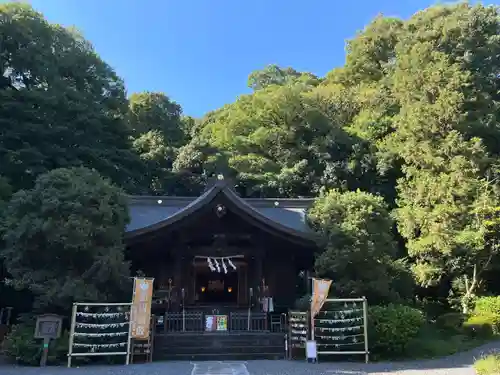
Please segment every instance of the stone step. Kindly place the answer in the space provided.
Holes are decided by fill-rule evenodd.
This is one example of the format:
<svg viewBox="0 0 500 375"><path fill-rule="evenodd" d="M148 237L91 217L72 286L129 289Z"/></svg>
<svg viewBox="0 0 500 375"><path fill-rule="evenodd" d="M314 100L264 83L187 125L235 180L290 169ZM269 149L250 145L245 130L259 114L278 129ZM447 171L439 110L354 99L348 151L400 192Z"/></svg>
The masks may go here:
<svg viewBox="0 0 500 375"><path fill-rule="evenodd" d="M195 353L216 354L223 352L228 354L249 353L251 354L261 352L265 347L265 351L269 353L280 353L284 352L284 344L280 346L265 346L264 348L261 346L237 345L229 346L214 346L210 347L202 346L180 347L173 347L169 348L165 347L160 348L156 347L155 352L160 352L167 354L173 353L178 354L191 354Z"/></svg>
<svg viewBox="0 0 500 375"><path fill-rule="evenodd" d="M180 334L171 334L159 335L155 336L154 358L158 360L171 359L213 359L217 360L226 359L271 359L284 357L284 334L279 334L266 332L242 333L226 333L222 332L212 333L186 333Z"/></svg>
<svg viewBox="0 0 500 375"><path fill-rule="evenodd" d="M208 334L188 335L167 335L155 337L155 345L158 346L172 347L187 346L213 346L248 345L252 345L252 344L264 346L273 345L284 345L284 334L239 335L235 334L227 335L212 335Z"/></svg>
<svg viewBox="0 0 500 375"><path fill-rule="evenodd" d="M155 361L164 361L168 360L183 361L191 361L195 360L204 361L214 360L213 361L225 360L234 361L257 360L273 360L284 359L284 353L271 353L262 351L255 353L220 353L215 354L211 353L184 354L162 353L155 353L154 358Z"/></svg>

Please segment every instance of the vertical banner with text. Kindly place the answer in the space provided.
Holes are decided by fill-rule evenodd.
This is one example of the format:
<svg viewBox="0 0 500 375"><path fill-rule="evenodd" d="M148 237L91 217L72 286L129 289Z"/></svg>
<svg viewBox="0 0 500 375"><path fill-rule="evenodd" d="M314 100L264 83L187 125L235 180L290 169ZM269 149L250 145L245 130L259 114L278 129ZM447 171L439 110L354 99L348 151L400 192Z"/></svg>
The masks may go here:
<svg viewBox="0 0 500 375"><path fill-rule="evenodd" d="M312 278L312 283L313 289L311 305L311 329L313 339L314 337L314 318L319 312L323 306L325 302L328 297L329 292L332 281L330 280Z"/></svg>
<svg viewBox="0 0 500 375"><path fill-rule="evenodd" d="M130 321L131 327L131 338L136 339L148 339L150 334L151 307L153 291L153 283L154 279L148 278L134 278L134 287Z"/></svg>

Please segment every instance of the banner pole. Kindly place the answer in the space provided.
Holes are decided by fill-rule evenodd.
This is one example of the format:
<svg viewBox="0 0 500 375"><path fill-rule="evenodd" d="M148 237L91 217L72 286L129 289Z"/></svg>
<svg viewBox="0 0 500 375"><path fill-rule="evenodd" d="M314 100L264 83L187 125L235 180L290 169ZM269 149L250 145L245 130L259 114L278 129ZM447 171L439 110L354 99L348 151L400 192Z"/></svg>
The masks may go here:
<svg viewBox="0 0 500 375"><path fill-rule="evenodd" d="M186 330L185 310L185 289L183 288L181 289L182 301L182 329L184 333Z"/></svg>
<svg viewBox="0 0 500 375"><path fill-rule="evenodd" d="M135 318L134 313L135 308L134 305L136 286L137 278L134 278L133 289L132 299L131 302L129 314L129 327L127 343L127 351L125 364L129 366L130 360L131 343L132 337L132 326Z"/></svg>
<svg viewBox="0 0 500 375"><path fill-rule="evenodd" d="M367 323L368 323L367 311L368 307L367 301L366 297L363 297L363 314L364 324L364 328L365 356L365 362L368 363L369 361L368 331Z"/></svg>
<svg viewBox="0 0 500 375"><path fill-rule="evenodd" d="M311 293L310 310L309 315L310 313L310 341L314 341L315 337L314 328L314 310L316 309L315 304L316 306L316 300L317 296L315 294L315 280L317 280L313 277L311 277Z"/></svg>

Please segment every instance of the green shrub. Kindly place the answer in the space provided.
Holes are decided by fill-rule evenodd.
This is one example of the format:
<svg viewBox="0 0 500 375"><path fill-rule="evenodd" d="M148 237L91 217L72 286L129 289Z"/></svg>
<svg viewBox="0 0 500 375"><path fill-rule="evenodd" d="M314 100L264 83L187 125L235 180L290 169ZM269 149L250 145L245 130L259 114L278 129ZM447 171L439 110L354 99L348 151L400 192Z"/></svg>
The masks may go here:
<svg viewBox="0 0 500 375"><path fill-rule="evenodd" d="M491 314L489 315L473 315L466 320L463 325L467 333L474 337L490 337L499 334L500 320L500 315L495 315Z"/></svg>
<svg viewBox="0 0 500 375"><path fill-rule="evenodd" d="M374 306L369 309L369 335L370 351L377 357L398 357L404 355L410 341L416 337L425 323L424 314L420 310L407 306L391 304L387 306Z"/></svg>
<svg viewBox="0 0 500 375"><path fill-rule="evenodd" d="M428 299L424 299L417 302L417 307L422 310L429 319L433 320L440 316L449 312L449 306L445 303L441 301L436 301Z"/></svg>
<svg viewBox="0 0 500 375"><path fill-rule="evenodd" d="M42 341L33 339L34 330L34 326L33 322L29 322L18 324L13 326L10 333L6 337L3 343L4 352L8 359L20 364L29 365L38 365L42 354ZM69 332L65 331L58 340L51 340L49 349L48 364L57 364L63 362L67 356Z"/></svg>
<svg viewBox="0 0 500 375"><path fill-rule="evenodd" d="M496 354L494 355L490 355L480 359L475 362L474 367L478 375L492 375L500 373L500 356Z"/></svg>
<svg viewBox="0 0 500 375"><path fill-rule="evenodd" d="M475 307L472 315L483 315L490 316L495 315L500 316L500 296L494 296L490 297L482 297L477 299L475 303Z"/></svg>
<svg viewBox="0 0 500 375"><path fill-rule="evenodd" d="M467 316L461 313L455 312L449 312L451 313L446 313L437 317L436 322L437 327L445 331L452 333L457 333L462 331L463 325L467 318Z"/></svg>

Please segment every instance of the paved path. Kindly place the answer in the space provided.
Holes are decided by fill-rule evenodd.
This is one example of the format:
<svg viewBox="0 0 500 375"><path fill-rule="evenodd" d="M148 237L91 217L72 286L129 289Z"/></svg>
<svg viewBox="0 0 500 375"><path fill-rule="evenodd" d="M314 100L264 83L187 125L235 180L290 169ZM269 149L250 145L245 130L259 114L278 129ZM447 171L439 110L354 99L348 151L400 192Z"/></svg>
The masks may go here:
<svg viewBox="0 0 500 375"><path fill-rule="evenodd" d="M475 375L472 365L475 359L487 354L500 351L500 342L495 342L465 353L461 353L443 359L420 361L364 364L360 363L328 363L310 364L300 361L279 361L217 362L159 362L143 365L73 368L69 369L61 367L44 369L23 367L0 366L0 375Z"/></svg>

